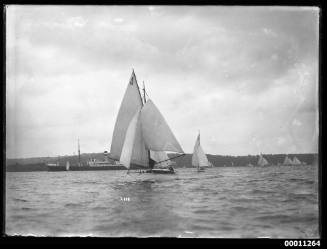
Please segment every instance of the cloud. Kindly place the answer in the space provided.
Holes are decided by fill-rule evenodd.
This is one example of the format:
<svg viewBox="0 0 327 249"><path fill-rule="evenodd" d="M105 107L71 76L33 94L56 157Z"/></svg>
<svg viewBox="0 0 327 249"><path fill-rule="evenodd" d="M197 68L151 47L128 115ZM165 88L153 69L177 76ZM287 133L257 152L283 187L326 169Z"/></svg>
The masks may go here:
<svg viewBox="0 0 327 249"><path fill-rule="evenodd" d="M115 17L114 22L119 23L125 22L124 21L124 19L122 18L116 18Z"/></svg>
<svg viewBox="0 0 327 249"><path fill-rule="evenodd" d="M140 86L144 80L148 93L165 117L186 152L192 151L197 132L200 128L206 152L213 154L245 154L263 152L283 152L295 144L298 151L312 151L317 140L311 138L317 136L316 126L318 67L318 10L314 8L305 9L301 8L242 7L132 6L9 6L7 13L7 102L8 142L7 146L9 155L35 155L67 153L73 149L78 135L88 151L109 149L115 118L131 72L134 67ZM26 146L33 140L48 146ZM285 138L283 143L275 138Z"/></svg>
<svg viewBox="0 0 327 249"><path fill-rule="evenodd" d="M261 29L263 30L263 31L266 35L274 37L278 35L270 29L266 28Z"/></svg>

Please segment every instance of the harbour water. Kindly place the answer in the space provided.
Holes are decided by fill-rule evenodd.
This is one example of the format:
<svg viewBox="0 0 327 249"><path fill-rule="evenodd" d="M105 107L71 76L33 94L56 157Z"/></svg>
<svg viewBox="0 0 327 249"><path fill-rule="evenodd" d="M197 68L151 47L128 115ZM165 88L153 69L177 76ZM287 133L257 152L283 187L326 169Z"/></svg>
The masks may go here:
<svg viewBox="0 0 327 249"><path fill-rule="evenodd" d="M62 236L138 237L204 237L227 238L255 238L259 237L282 238L319 238L318 166L273 166L269 167L224 167L210 168L200 174L193 168L176 169L177 175L155 175L131 173L127 176L126 171L35 172L7 172L6 177L6 234L11 235Z"/></svg>

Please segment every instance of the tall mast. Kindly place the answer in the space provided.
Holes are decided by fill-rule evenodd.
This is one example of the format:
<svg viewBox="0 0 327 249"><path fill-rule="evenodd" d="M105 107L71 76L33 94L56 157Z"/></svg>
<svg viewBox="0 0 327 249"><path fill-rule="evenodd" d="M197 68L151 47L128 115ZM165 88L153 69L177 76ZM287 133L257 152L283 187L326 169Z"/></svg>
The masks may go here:
<svg viewBox="0 0 327 249"><path fill-rule="evenodd" d="M78 139L78 165L81 166L80 159L80 150L79 137Z"/></svg>
<svg viewBox="0 0 327 249"><path fill-rule="evenodd" d="M148 154L149 166L151 170L152 170L155 164L153 160L151 158L150 150L148 150ZM144 80L143 82L143 93L144 105L146 102L146 94Z"/></svg>

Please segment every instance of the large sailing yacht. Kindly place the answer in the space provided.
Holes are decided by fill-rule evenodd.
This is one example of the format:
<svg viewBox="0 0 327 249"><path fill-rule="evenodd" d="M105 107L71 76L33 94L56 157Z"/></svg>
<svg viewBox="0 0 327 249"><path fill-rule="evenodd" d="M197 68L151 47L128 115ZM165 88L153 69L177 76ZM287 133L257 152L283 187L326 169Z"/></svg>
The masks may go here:
<svg viewBox="0 0 327 249"><path fill-rule="evenodd" d="M114 129L113 134L110 153L110 158L120 161L128 170L137 169L148 169L144 173L152 173L175 174L174 170L171 164L163 168L163 162L169 162L170 160L166 152L171 152L182 153L176 157L184 155L184 152L158 108L154 104L151 99L145 97L147 94L143 86L143 99L135 76L134 69L128 84L119 110Z"/></svg>

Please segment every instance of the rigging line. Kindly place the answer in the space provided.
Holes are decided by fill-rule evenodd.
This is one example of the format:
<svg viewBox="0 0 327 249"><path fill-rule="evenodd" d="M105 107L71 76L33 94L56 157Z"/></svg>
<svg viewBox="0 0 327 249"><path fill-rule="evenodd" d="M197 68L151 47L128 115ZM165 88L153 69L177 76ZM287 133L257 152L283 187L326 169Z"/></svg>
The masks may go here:
<svg viewBox="0 0 327 249"><path fill-rule="evenodd" d="M143 90L146 96L149 98L149 94L148 96L146 89L145 91L145 85L143 80Z"/></svg>
<svg viewBox="0 0 327 249"><path fill-rule="evenodd" d="M159 163L167 161L173 159L186 155L185 153L180 155L179 155L175 157L171 158L161 161L160 161L155 164L159 164Z"/></svg>

